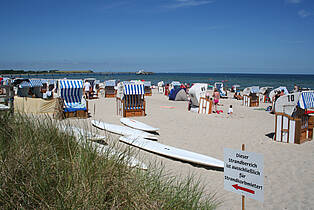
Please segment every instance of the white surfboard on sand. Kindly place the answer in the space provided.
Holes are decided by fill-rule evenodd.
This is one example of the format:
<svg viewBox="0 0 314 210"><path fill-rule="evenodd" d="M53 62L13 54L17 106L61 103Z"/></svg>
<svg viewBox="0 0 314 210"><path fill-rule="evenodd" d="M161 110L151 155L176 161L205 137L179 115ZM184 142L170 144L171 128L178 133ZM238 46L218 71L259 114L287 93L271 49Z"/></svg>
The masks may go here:
<svg viewBox="0 0 314 210"><path fill-rule="evenodd" d="M82 146L84 147L87 145L89 146L96 151L99 155L103 155L107 154L111 156L115 155L116 157L120 157L124 155L124 154L121 153L115 150L107 145L101 144L93 141L102 140L106 139L106 136L102 136L97 134L94 134L90 132L83 129L71 126L65 126L61 127L60 125L60 129L68 133L73 135L78 143ZM125 159L124 159L128 165L128 166L133 167L135 167L146 170L147 166L136 158L125 155Z"/></svg>
<svg viewBox="0 0 314 210"><path fill-rule="evenodd" d="M158 143L158 142L146 140L142 138L130 136L126 137L123 136L118 139L123 142L139 148L150 152L176 159L196 164L213 167L223 168L224 166L224 162L220 160L204 155L189 151Z"/></svg>
<svg viewBox="0 0 314 210"><path fill-rule="evenodd" d="M125 136L138 136L142 137L146 139L158 140L157 136L153 134L148 133L143 131L123 126L106 123L100 121L92 120L91 122L93 126L113 133Z"/></svg>
<svg viewBox="0 0 314 210"><path fill-rule="evenodd" d="M155 128L146 124L133 119L127 118L122 118L121 117L120 122L123 124L132 128L145 131L152 132L156 132L160 129L159 128Z"/></svg>

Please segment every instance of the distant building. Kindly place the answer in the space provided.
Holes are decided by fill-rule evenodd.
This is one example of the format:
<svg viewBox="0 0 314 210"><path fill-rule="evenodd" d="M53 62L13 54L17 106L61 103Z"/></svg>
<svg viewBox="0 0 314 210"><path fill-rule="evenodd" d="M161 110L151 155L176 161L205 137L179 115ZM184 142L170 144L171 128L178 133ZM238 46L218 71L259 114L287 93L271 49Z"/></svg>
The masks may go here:
<svg viewBox="0 0 314 210"><path fill-rule="evenodd" d="M146 75L153 74L153 72L146 72L142 69L143 70L139 70L139 71L135 73L138 75Z"/></svg>

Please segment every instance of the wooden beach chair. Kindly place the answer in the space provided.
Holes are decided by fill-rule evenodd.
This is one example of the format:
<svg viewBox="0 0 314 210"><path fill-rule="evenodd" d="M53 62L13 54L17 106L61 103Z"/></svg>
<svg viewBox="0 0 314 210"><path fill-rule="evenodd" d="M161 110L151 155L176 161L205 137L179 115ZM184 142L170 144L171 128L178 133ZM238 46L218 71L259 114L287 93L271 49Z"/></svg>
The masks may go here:
<svg viewBox="0 0 314 210"><path fill-rule="evenodd" d="M144 88L144 84L140 84L124 82L118 84L118 92L116 100L117 106L117 114L122 116L125 117L144 116L146 115L145 111L146 105L144 96L145 96Z"/></svg>
<svg viewBox="0 0 314 210"><path fill-rule="evenodd" d="M281 142L289 143L300 144L306 141L309 141L313 139L313 130L314 116L307 113L307 109L314 108L314 91L309 91L300 93L294 93L279 97L275 104L275 132L274 141Z"/></svg>
<svg viewBox="0 0 314 210"><path fill-rule="evenodd" d="M83 81L81 80L59 80L59 86L60 96L63 101L64 106L63 108L64 114L65 112L65 117L72 117L87 118L88 116L88 103L83 96Z"/></svg>
<svg viewBox="0 0 314 210"><path fill-rule="evenodd" d="M117 92L115 88L116 84L116 80L109 80L105 81L105 98L112 98L116 97L116 94Z"/></svg>

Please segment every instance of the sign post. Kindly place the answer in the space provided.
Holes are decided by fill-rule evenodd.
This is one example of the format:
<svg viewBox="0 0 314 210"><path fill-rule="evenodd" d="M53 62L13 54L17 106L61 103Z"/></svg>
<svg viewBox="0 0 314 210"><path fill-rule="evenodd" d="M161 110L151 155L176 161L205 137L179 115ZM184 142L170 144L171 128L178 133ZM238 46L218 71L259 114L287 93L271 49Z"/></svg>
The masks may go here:
<svg viewBox="0 0 314 210"><path fill-rule="evenodd" d="M245 197L246 196L242 195L242 210L245 210ZM242 144L242 151L245 151L245 144Z"/></svg>
<svg viewBox="0 0 314 210"><path fill-rule="evenodd" d="M242 209L245 210L245 197L249 197L256 200L263 202L264 198L264 187L263 164L263 155L255 153L245 151L245 146L243 143L242 150L235 150L227 148L224 149L224 163L225 161L224 170L224 188L229 191L237 193L242 195Z"/></svg>

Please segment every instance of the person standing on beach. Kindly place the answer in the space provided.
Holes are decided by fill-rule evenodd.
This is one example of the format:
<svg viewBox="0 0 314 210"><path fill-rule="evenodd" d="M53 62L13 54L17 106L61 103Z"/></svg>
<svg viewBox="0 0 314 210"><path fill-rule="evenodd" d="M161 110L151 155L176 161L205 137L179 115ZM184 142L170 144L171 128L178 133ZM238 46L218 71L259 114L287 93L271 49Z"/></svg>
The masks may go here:
<svg viewBox="0 0 314 210"><path fill-rule="evenodd" d="M219 92L215 87L213 95L214 99L214 104L215 112L219 114L218 109L217 111L217 106L219 102L220 94Z"/></svg>
<svg viewBox="0 0 314 210"><path fill-rule="evenodd" d="M91 86L89 82L87 80L84 84L84 90L86 98L89 99L89 94Z"/></svg>
<svg viewBox="0 0 314 210"><path fill-rule="evenodd" d="M295 84L294 83L294 88L293 92L298 92L299 91L299 87Z"/></svg>

